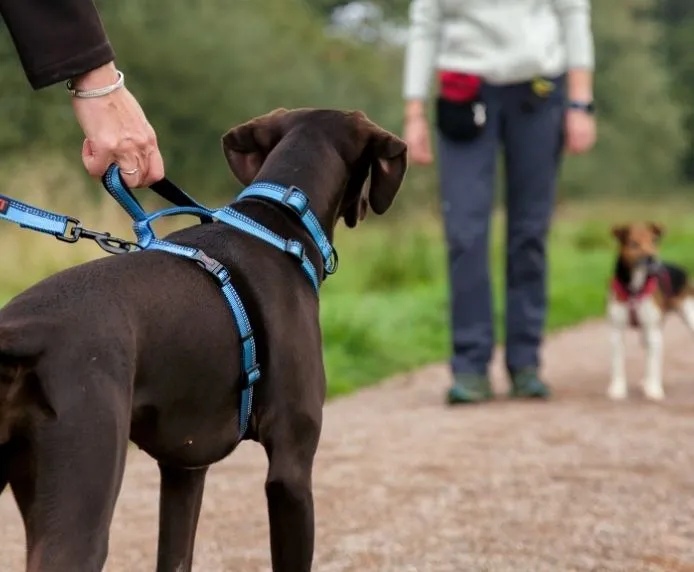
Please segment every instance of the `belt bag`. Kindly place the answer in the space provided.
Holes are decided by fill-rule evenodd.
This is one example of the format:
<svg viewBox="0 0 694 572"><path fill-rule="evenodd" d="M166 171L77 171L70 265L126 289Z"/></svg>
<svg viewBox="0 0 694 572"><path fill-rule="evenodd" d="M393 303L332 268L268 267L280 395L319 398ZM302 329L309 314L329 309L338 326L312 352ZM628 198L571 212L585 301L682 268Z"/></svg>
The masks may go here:
<svg viewBox="0 0 694 572"><path fill-rule="evenodd" d="M482 80L479 76L442 70L439 74L439 94L436 100L436 123L441 134L446 138L452 141L461 142L470 141L478 137L483 131L487 123L486 110L486 105L481 97Z"/></svg>

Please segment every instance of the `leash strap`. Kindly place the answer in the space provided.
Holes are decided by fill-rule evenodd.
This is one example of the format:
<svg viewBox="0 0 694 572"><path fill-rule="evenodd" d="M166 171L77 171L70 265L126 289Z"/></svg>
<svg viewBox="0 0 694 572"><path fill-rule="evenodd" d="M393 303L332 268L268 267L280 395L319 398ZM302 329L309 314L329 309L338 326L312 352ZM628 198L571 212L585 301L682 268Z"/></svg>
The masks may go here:
<svg viewBox="0 0 694 572"><path fill-rule="evenodd" d="M261 198L270 200L286 207L298 216L320 250L323 260L325 274L330 275L336 272L338 265L337 253L315 215L310 209L310 202L306 194L294 186L287 187L269 182L254 182L238 196L236 200L242 200L246 198Z"/></svg>
<svg viewBox="0 0 694 572"><path fill-rule="evenodd" d="M21 228L29 229L51 235L62 242L75 243L81 239L89 239L95 241L100 248L111 254L120 254L130 252L139 249L136 244L113 236L109 233L98 232L84 227L78 219L32 206L14 199L0 195L0 219L15 223Z"/></svg>
<svg viewBox="0 0 694 572"><path fill-rule="evenodd" d="M70 223L77 225L78 221L68 216L37 208L8 197L0 195L0 219L10 221L22 227L59 237L69 237L68 230Z"/></svg>

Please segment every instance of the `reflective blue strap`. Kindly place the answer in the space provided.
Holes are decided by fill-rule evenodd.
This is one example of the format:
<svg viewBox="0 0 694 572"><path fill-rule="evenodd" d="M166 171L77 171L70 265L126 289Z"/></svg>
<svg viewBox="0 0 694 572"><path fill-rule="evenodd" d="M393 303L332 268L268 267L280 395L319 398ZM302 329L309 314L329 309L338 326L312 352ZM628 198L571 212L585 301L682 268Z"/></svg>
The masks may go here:
<svg viewBox="0 0 694 572"><path fill-rule="evenodd" d="M224 223L262 240L271 245L296 257L301 263L302 269L310 281L315 291L318 292L320 283L318 274L314 266L306 254L302 243L298 241L290 239L288 240L281 237L254 220L246 216L230 207L226 207L212 212L212 216Z"/></svg>
<svg viewBox="0 0 694 572"><path fill-rule="evenodd" d="M0 195L0 219L9 221L19 225L20 227L27 228L55 236L65 236L70 222L77 224L77 221L69 217L34 207L11 198Z"/></svg>
<svg viewBox="0 0 694 572"><path fill-rule="evenodd" d="M321 252L326 273L330 274L334 273L337 267L336 253L316 216L310 209L309 199L301 190L294 186L288 187L268 182L254 182L237 196L237 201L246 198L265 198L284 205L297 214Z"/></svg>
<svg viewBox="0 0 694 572"><path fill-rule="evenodd" d="M171 207L167 209L163 209L147 215L142 220L136 220L133 224L133 229L137 237L138 245L142 248L147 248L149 244L155 238L155 234L150 224L158 218L187 214L202 217L212 217L213 213L204 207Z"/></svg>
<svg viewBox="0 0 694 572"><path fill-rule="evenodd" d="M103 185L109 193L120 205L128 214L133 220L138 221L145 219L147 215L145 211L127 186L123 182L120 176L119 170L117 164L111 164L102 178Z"/></svg>
<svg viewBox="0 0 694 572"><path fill-rule="evenodd" d="M257 356L255 340L248 316L244 306L238 294L231 284L228 270L220 263L204 254L201 250L153 238L149 243L147 249L163 251L192 260L197 263L216 279L234 318L241 341L241 353L243 374L240 413L240 427L239 440L244 436L247 430L252 410L253 386L260 378L260 370L257 361Z"/></svg>

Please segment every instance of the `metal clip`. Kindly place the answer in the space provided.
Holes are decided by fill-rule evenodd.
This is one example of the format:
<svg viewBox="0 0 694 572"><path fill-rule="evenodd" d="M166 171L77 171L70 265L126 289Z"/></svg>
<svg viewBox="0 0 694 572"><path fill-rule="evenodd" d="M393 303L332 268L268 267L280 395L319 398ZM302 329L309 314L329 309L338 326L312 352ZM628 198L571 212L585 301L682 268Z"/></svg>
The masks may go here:
<svg viewBox="0 0 694 572"><path fill-rule="evenodd" d="M77 219L73 218L68 218L68 225L64 234L60 235L55 235L58 240L69 243L74 243L83 238L95 241L101 249L111 254L122 254L131 252L139 249L139 246L135 243L111 236L108 232L103 233L86 228L81 226L81 222Z"/></svg>

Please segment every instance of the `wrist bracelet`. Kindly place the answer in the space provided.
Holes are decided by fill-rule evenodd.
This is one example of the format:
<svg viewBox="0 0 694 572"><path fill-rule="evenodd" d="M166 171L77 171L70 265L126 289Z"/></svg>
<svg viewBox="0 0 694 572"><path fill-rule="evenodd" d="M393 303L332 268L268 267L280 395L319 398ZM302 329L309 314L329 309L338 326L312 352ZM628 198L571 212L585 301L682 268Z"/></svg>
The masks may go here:
<svg viewBox="0 0 694 572"><path fill-rule="evenodd" d="M579 110L589 114L595 114L595 106L593 102L583 102L574 100L570 100L567 105L568 109Z"/></svg>
<svg viewBox="0 0 694 572"><path fill-rule="evenodd" d="M85 90L81 90L74 88L73 80L71 79L66 82L66 87L68 92L72 97L79 98L95 98L104 96L109 94L124 86L124 75L121 71L117 70L116 71L118 78L115 83L100 88Z"/></svg>

